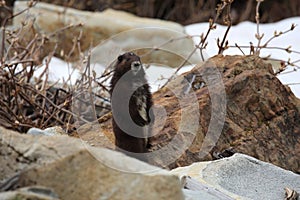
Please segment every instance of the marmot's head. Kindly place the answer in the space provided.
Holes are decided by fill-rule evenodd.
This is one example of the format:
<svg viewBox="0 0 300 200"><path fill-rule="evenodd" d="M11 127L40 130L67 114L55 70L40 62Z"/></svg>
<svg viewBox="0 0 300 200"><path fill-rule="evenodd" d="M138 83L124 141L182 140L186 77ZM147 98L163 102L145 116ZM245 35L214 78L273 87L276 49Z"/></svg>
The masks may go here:
<svg viewBox="0 0 300 200"><path fill-rule="evenodd" d="M129 72L133 77L136 76L144 76L145 74L142 64L139 57L135 54L131 52L127 52L119 56L116 62L115 67L115 72L114 74L119 77L122 77L125 73Z"/></svg>

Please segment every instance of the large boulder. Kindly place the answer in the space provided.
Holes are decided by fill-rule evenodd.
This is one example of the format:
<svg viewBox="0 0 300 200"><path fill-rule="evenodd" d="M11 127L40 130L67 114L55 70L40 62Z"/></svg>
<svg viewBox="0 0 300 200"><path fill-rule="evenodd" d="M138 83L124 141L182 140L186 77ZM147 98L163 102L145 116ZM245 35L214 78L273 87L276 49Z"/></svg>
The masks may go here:
<svg viewBox="0 0 300 200"><path fill-rule="evenodd" d="M13 26L19 27L26 22L27 26L23 27L24 31L20 33L23 41L28 43L37 33L46 36L45 41L48 44L41 47L39 58L42 58L54 50L55 45L57 44L55 55L72 61L79 60L78 50L85 51L92 47L98 46L92 52L92 62L100 63L107 66L121 53L125 51L135 51L141 54L146 54L142 57L142 61L146 63L156 63L174 67L180 65L189 55L195 47L192 39L186 35L184 29L180 24L156 19L145 18L141 18L125 12L108 9L101 12L91 12L78 10L39 2L25 13L13 18ZM28 7L28 1L16 1L14 7L14 14L24 10ZM200 57L196 53L187 61L193 63L198 62ZM80 45L80 50L78 47L77 41Z"/></svg>
<svg viewBox="0 0 300 200"><path fill-rule="evenodd" d="M201 197L207 196L207 198L199 198L203 199L264 199L281 200L286 198L286 190L294 191L295 197L300 193L300 175L291 172L280 168L268 163L261 161L249 156L237 153L231 157L213 161L194 163L192 165L184 167L180 167L173 170L171 172L183 178L185 186L189 191L186 191L187 195L193 197L192 199L201 195ZM205 186L203 190L201 185Z"/></svg>
<svg viewBox="0 0 300 200"><path fill-rule="evenodd" d="M0 181L11 177L17 173L30 168L31 167L36 167L48 164L55 161L59 159L73 154L85 148L85 146L79 143L81 142L67 136L55 137L44 137L34 136L22 134L12 131L0 127L0 150L1 154L0 161L1 165L0 176Z"/></svg>
<svg viewBox="0 0 300 200"><path fill-rule="evenodd" d="M282 84L273 73L272 66L256 56L224 56L220 55L212 58L203 64L199 64L191 71L178 77L153 95L155 105L160 107L161 114L157 115L154 130L155 136L150 138L155 164L170 168L189 165L194 162L217 159L237 152L246 154L289 170L300 173L300 117L299 113L300 103L288 87ZM100 120L102 131L107 134L111 134L111 117L109 113Z"/></svg>
<svg viewBox="0 0 300 200"><path fill-rule="evenodd" d="M4 199L8 196L21 195L28 197L33 195L37 199L43 199L54 198L78 200L85 199L127 199L183 199L183 195L178 177L170 174L166 171L113 151L107 149L91 147L81 140L67 136L35 136L22 134L4 129L0 127L0 161L1 165L0 176L0 191L11 191L0 194L0 199ZM40 197L42 193L47 193L49 197ZM18 188L25 188L23 189L10 192Z"/></svg>
<svg viewBox="0 0 300 200"><path fill-rule="evenodd" d="M193 92L197 97L199 104L199 128L196 132L193 142L181 157L175 161L173 167L187 165L196 161L217 158L224 152L228 151L243 153L274 164L289 170L300 173L300 123L299 106L300 101L294 95L288 87L283 85L276 77L273 72L271 65L266 63L261 59L255 56L220 56L213 57L207 62L194 68L192 71L184 75L197 74L193 83ZM181 115L182 108L178 104L178 98L166 87L155 94L156 103L171 108L169 112L172 113L172 117L168 118L166 123L177 125L183 122ZM166 145L178 132L176 126L170 126L161 130L161 133L152 140L154 146L160 141L160 145ZM193 120L194 116L190 115L185 121ZM162 140L162 135L166 135L166 139ZM203 83L203 87L198 87L198 85ZM183 139L188 137L182 135Z"/></svg>

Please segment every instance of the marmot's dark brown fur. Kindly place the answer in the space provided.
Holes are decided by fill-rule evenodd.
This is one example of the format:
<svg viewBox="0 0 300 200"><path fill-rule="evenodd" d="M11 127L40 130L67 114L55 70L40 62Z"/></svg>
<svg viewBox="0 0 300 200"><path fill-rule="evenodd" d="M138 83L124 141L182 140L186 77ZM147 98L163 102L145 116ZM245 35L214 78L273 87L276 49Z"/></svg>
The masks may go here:
<svg viewBox="0 0 300 200"><path fill-rule="evenodd" d="M145 72L139 57L133 53L129 52L119 56L114 67L114 72L111 81L111 104L113 116L112 122L114 135L115 135L115 143L118 148L128 154L143 160L147 160L145 158L141 158L136 154L129 154L132 153L143 153L147 152L147 139L150 135L151 127L149 127L150 121L154 119L150 109L153 104L149 86L145 77ZM127 104L129 100L129 105Z"/></svg>

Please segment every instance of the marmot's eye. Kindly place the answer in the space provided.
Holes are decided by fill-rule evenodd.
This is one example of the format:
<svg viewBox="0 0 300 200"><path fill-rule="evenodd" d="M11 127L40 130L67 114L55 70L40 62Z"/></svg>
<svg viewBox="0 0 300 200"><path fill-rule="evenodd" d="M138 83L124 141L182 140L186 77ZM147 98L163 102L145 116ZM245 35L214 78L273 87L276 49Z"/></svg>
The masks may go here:
<svg viewBox="0 0 300 200"><path fill-rule="evenodd" d="M119 55L121 56L118 56L118 61L122 61L123 57L123 55Z"/></svg>

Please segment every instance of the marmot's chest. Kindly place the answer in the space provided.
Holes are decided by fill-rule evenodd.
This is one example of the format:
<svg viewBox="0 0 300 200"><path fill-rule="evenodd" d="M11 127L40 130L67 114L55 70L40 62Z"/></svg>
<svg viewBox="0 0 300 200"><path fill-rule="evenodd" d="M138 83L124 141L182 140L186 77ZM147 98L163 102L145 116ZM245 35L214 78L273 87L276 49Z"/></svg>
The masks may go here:
<svg viewBox="0 0 300 200"><path fill-rule="evenodd" d="M129 104L133 107L130 109L138 113L135 114L139 114L139 116L143 119L145 124L147 124L149 121L148 113L147 113L149 109L147 107L147 93L145 93L145 88L143 87L139 87L133 94L130 100L131 101L133 101Z"/></svg>

